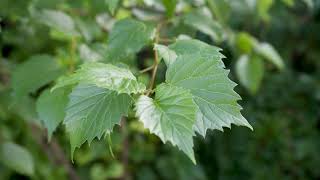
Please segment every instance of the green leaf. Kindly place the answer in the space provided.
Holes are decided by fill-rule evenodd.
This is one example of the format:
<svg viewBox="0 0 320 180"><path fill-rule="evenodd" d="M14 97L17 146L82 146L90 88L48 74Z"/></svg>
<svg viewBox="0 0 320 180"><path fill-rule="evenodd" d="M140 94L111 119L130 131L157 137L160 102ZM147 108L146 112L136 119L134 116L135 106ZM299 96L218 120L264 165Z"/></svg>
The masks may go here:
<svg viewBox="0 0 320 180"><path fill-rule="evenodd" d="M289 7L293 7L295 3L295 0L283 0L281 1Z"/></svg>
<svg viewBox="0 0 320 180"><path fill-rule="evenodd" d="M171 50L166 46L158 44L155 44L154 47L155 50L158 51L159 57L160 55L161 59L163 59L166 65L168 66L175 61L177 57L176 53L172 50Z"/></svg>
<svg viewBox="0 0 320 180"><path fill-rule="evenodd" d="M238 50L242 53L250 54L257 43L258 43L256 39L249 34L245 32L241 32L237 34L236 39L236 46Z"/></svg>
<svg viewBox="0 0 320 180"><path fill-rule="evenodd" d="M95 50L91 48L87 45L85 44L81 44L79 47L79 54L81 59L85 62L90 62L101 61L103 58L101 54L100 54Z"/></svg>
<svg viewBox="0 0 320 180"><path fill-rule="evenodd" d="M211 10L211 11L218 20L223 22L226 23L226 22L229 18L231 13L231 8L229 2L225 0L206 0L208 4L208 6Z"/></svg>
<svg viewBox="0 0 320 180"><path fill-rule="evenodd" d="M68 15L61 11L45 9L38 12L34 12L33 15L39 22L45 25L46 25L54 30L55 30L62 33L67 36L73 37L74 36L78 36L80 35L76 28L75 24L72 18Z"/></svg>
<svg viewBox="0 0 320 180"><path fill-rule="evenodd" d="M19 65L14 71L12 75L12 86L15 94L17 98L28 95L28 93L34 93L38 89L43 86L54 80L64 72L64 68L61 67L51 56L47 55L36 55L33 56L25 62Z"/></svg>
<svg viewBox="0 0 320 180"><path fill-rule="evenodd" d="M119 93L125 93L129 94L133 93L135 94L144 92L146 88L144 84L138 82L135 76L127 69L118 67L110 64L96 63L87 63L82 65L80 69L73 74L69 76L65 76L59 79L57 84L53 88L52 90L69 85L80 83L94 84L95 86L106 88L110 90L113 90Z"/></svg>
<svg viewBox="0 0 320 180"><path fill-rule="evenodd" d="M119 0L106 0L106 2L108 6L109 12L110 10L111 15L114 15L119 3Z"/></svg>
<svg viewBox="0 0 320 180"><path fill-rule="evenodd" d="M48 132L48 139L50 140L53 133L59 124L59 123L63 121L65 114L65 107L67 106L68 100L68 93L70 92L64 89L58 89L58 90L51 92L48 90L44 91L40 96L37 101L36 106L39 119L43 121L45 127L47 128Z"/></svg>
<svg viewBox="0 0 320 180"><path fill-rule="evenodd" d="M213 46L211 46L198 40L191 39L189 40L180 40L175 43L170 45L169 48L175 52L178 56L185 55L192 55L200 57L203 59L221 59L226 57L218 51L222 50L221 49L217 47ZM224 66L223 62L221 60L216 62L220 63L219 64L219 66Z"/></svg>
<svg viewBox="0 0 320 180"><path fill-rule="evenodd" d="M101 138L104 133L108 133L112 132L114 125L119 124L122 116L126 116L131 105L131 97L126 94L118 94L117 92L113 91L93 85L83 84L78 84L73 90L69 96L69 102L66 109L66 115L64 121L65 126L66 124L66 131L70 134L71 150L72 156L76 147L80 147L85 141L91 142L95 137Z"/></svg>
<svg viewBox="0 0 320 180"><path fill-rule="evenodd" d="M312 10L314 7L314 1L312 0L304 0L302 1L306 4L308 8Z"/></svg>
<svg viewBox="0 0 320 180"><path fill-rule="evenodd" d="M175 49L178 56L177 60L169 66L166 75L166 82L170 84L190 90L194 100L199 109L195 127L195 131L205 136L207 129L214 129L223 130L223 127L231 127L231 123L238 125L246 126L252 129L251 125L247 121L240 113L241 108L236 102L242 98L233 90L236 84L229 79L228 76L229 70L224 69L225 67L221 59L224 56L219 52L219 48L211 46L196 40L185 40L183 41L179 41L175 44L170 46L170 48Z"/></svg>
<svg viewBox="0 0 320 180"><path fill-rule="evenodd" d="M136 103L136 114L140 121L143 122L144 126L150 130L150 132L155 134L165 143L168 141L175 145L185 153L186 153L191 160L195 163L193 148L193 137L194 133L192 128L195 122L195 117L197 109L193 101L190 93L185 89L166 84L161 84L156 88L155 93L155 99L153 99L143 95L139 97L138 101Z"/></svg>
<svg viewBox="0 0 320 180"><path fill-rule="evenodd" d="M268 21L270 18L269 11L272 6L274 2L274 0L257 0L256 2L256 6L258 14L262 20Z"/></svg>
<svg viewBox="0 0 320 180"><path fill-rule="evenodd" d="M274 48L273 46L267 43L257 43L255 47L255 52L263 57L267 60L274 64L279 70L282 70L284 67L284 63L281 57L278 53Z"/></svg>
<svg viewBox="0 0 320 180"><path fill-rule="evenodd" d="M164 6L166 9L166 14L168 17L172 17L174 15L177 3L177 0L162 0L162 2Z"/></svg>
<svg viewBox="0 0 320 180"><path fill-rule="evenodd" d="M238 60L236 64L236 72L239 80L242 85L246 88L253 94L255 94L259 88L262 80L263 78L264 70L264 66L263 62L261 58L257 56L253 56L249 57L248 55L242 55Z"/></svg>
<svg viewBox="0 0 320 180"><path fill-rule="evenodd" d="M10 98L10 102L6 109L9 107L10 111L11 110L21 118L29 123L29 122L37 124L38 123L39 123L38 119L37 119L36 104L34 100L35 99L30 96L26 96L20 97L14 96Z"/></svg>
<svg viewBox="0 0 320 180"><path fill-rule="evenodd" d="M31 176L34 174L34 162L32 156L28 150L21 146L10 142L6 142L0 145L1 150L0 155L0 160L3 164L19 173L26 175Z"/></svg>
<svg viewBox="0 0 320 180"><path fill-rule="evenodd" d="M147 24L136 20L130 19L124 19L116 22L111 32L109 37L108 42L107 61L116 61L123 60L129 56L134 54L138 52L145 46L151 42L154 37L155 29L153 25Z"/></svg>
<svg viewBox="0 0 320 180"><path fill-rule="evenodd" d="M209 35L212 39L219 42L223 40L224 36L222 27L221 26L218 22L214 20L209 16L200 11L193 11L184 16L184 23L200 31L205 34Z"/></svg>
<svg viewBox="0 0 320 180"><path fill-rule="evenodd" d="M83 37L87 42L91 42L97 39L103 35L102 32L102 31L98 24L94 21L88 20L84 20L79 18L75 21L77 28L78 26L79 31Z"/></svg>

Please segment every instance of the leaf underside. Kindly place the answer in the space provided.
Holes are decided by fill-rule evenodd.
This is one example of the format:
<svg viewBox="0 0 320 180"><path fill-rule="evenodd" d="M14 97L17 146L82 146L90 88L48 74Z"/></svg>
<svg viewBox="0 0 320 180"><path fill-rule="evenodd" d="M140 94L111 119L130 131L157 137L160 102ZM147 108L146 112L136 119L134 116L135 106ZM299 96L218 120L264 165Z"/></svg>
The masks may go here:
<svg viewBox="0 0 320 180"><path fill-rule="evenodd" d="M241 108L236 102L242 98L232 89L237 85L228 78L229 70L224 69L224 65L222 61L223 55L219 52L220 49L206 44L196 40L182 40L169 47L178 54L177 60L169 66L166 75L166 82L170 84L190 90L194 101L197 104L198 108L197 118L195 126L195 131L205 136L207 129L217 129L222 131L224 126L230 128L232 123L238 125L246 126L252 129L251 125L247 121L240 113Z"/></svg>
<svg viewBox="0 0 320 180"><path fill-rule="evenodd" d="M193 129L192 129L195 122L195 117L197 109L192 99L191 94L187 90L177 87L166 84L161 84L156 88L155 93L155 99L153 99L143 95L139 98L136 104L136 113L139 120L143 122L144 126L150 130L150 132L156 134L165 143L168 141L175 145L180 149L187 154L190 159L195 163L194 153L192 148L193 146L193 140L192 138L194 134Z"/></svg>
<svg viewBox="0 0 320 180"><path fill-rule="evenodd" d="M118 67L110 64L96 63L87 63L82 65L80 69L73 74L72 75L60 78L58 82L52 90L62 87L79 83L94 84L99 87L107 88L108 89L113 90L119 93L125 93L129 94L134 93L134 94L143 92L146 88L144 84L138 82L135 76L127 69Z"/></svg>
<svg viewBox="0 0 320 180"><path fill-rule="evenodd" d="M231 124L246 126L252 129L251 125L247 121L241 114L241 108L236 102L242 98L232 89L237 85L228 78L229 70L226 70L222 59L224 56L220 53L220 49L197 40L180 40L169 46L170 52L175 52L176 58L170 58L170 63L167 63L166 81L158 86L155 90L155 98L153 99L143 95L139 98L136 104L136 115L144 124L145 128L149 128L150 132L156 134L164 143L168 141L175 145L185 153L195 163L193 148L193 137L196 132L205 137L207 129L217 129L223 131L223 127L231 127ZM156 46L155 50L165 50L161 57L165 59L169 52L166 47Z"/></svg>
<svg viewBox="0 0 320 180"><path fill-rule="evenodd" d="M72 156L76 147L80 147L85 141L91 142L95 137L101 138L104 133L109 133L113 130L114 125L119 124L122 116L126 116L131 105L132 101L130 96L126 94L118 94L117 92L113 91L93 85L85 84L78 84L73 90L69 96L70 100L66 108L66 115L64 121L67 131L70 135L71 146L71 150Z"/></svg>

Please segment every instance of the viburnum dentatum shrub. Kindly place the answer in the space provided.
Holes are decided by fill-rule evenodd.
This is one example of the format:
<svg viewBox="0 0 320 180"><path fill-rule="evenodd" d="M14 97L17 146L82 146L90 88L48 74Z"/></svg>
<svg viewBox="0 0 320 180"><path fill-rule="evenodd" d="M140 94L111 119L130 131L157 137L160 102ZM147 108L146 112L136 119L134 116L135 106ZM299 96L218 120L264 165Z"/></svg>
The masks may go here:
<svg viewBox="0 0 320 180"><path fill-rule="evenodd" d="M315 143L318 138L319 75L318 18L320 5L317 1L309 0L137 0L28 0L22 1L0 0L0 179L24 179L26 175L31 179L81 179L99 180L104 179L226 179L299 179L318 179L320 171L315 166L320 162L317 156L319 144ZM241 125L249 128L239 128L234 125Z"/></svg>
<svg viewBox="0 0 320 180"><path fill-rule="evenodd" d="M126 18L115 23L111 31L102 62L87 62L80 65L73 73L60 77L52 89L43 93L38 100L38 112L48 130L50 136L62 118L70 138L72 155L76 148L81 146L86 141L90 143L95 137L99 138L112 132L114 125L120 124L121 118L128 116L128 112L134 110L136 119L142 122L147 129L159 137L164 143L169 142L181 150L195 163L193 148L193 137L197 133L205 137L206 131L210 129L223 130L223 127L229 127L233 124L245 126L252 128L245 118L240 113L241 107L236 103L241 97L232 89L237 85L228 78L229 70L225 69L222 59L224 56L219 48L191 38L183 39L178 39L167 46L159 43L161 30L165 23L156 26L129 18ZM149 44L152 44L154 53L154 62L150 69L152 73L150 82L148 87L137 79L127 66L120 64L120 60L138 52ZM165 82L155 85L158 65L163 61L166 65ZM54 69L53 74L58 70Z"/></svg>
<svg viewBox="0 0 320 180"><path fill-rule="evenodd" d="M197 134L205 137L208 129L215 129L223 131L224 126L231 128L231 124L253 128L241 114L241 108L236 102L242 98L233 90L236 84L228 78L229 70L226 69L222 59L226 58L222 53L222 49L193 38L196 32L201 32L216 44L227 42L238 50L240 55L236 65L236 73L241 84L253 94L257 92L263 77L263 59L270 61L279 69L283 68L282 59L270 44L259 41L246 32L234 32L224 23L225 19L215 7L224 8L225 4L216 4L211 2L201 5L191 11L178 8L177 1L163 1L162 5L167 13L161 13L154 17L144 16L132 10L135 17L121 17L116 18L103 14L96 17L97 26L75 17L73 18L64 12L51 9L42 9L31 3L28 9L31 17L37 24L49 27L51 38L70 44L69 51L59 50L57 55L37 54L18 66L12 74L12 85L15 99L20 99L31 93L39 92L39 88L45 87L37 99L36 108L38 116L47 130L49 140L57 127L61 122L65 125L71 144L71 154L85 142L91 143L94 138L110 137L114 127L129 119L142 122L143 126L161 139L164 143L169 142L180 149L195 163L193 148L193 137ZM106 1L110 12L113 16L121 6L120 1ZM101 38L102 34L101 29L108 32L107 43L93 43L94 38ZM143 63L142 67L134 63L135 59ZM160 66L163 73L157 72ZM188 3L179 4L188 7ZM213 20L213 14L219 21ZM143 53L147 54L147 58L142 56ZM159 80L161 75L164 79Z"/></svg>

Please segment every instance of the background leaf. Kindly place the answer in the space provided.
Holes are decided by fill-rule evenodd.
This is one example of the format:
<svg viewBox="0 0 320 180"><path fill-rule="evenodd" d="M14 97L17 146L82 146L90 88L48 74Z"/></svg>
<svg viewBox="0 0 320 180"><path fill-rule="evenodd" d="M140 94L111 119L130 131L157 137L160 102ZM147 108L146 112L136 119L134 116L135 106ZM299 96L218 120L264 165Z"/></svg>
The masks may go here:
<svg viewBox="0 0 320 180"><path fill-rule="evenodd" d="M194 11L187 14L184 18L184 23L196 29L205 34L209 35L213 40L218 42L222 41L224 35L222 34L224 33L221 25L216 21L211 18L213 17L211 17L206 14L205 14L199 10L198 11Z"/></svg>
<svg viewBox="0 0 320 180"><path fill-rule="evenodd" d="M245 32L241 32L237 34L236 39L236 45L238 50L242 53L250 54L254 48L257 44L258 43L256 39L249 34Z"/></svg>
<svg viewBox="0 0 320 180"><path fill-rule="evenodd" d="M210 8L212 13L213 13L215 17L223 23L227 22L230 17L231 13L231 8L229 2L226 0L206 0L207 3L209 8Z"/></svg>
<svg viewBox="0 0 320 180"><path fill-rule="evenodd" d="M256 0L256 6L258 14L262 20L268 21L270 18L269 11L272 6L274 2L274 0Z"/></svg>
<svg viewBox="0 0 320 180"><path fill-rule="evenodd" d="M64 34L65 36L69 36L71 37L80 35L76 28L75 24L72 18L68 15L61 11L46 9L44 9L38 12L36 10L33 14L34 18L40 22L41 23L48 26L49 27Z"/></svg>
<svg viewBox="0 0 320 180"><path fill-rule="evenodd" d="M282 70L284 67L284 63L281 57L278 53L273 47L273 46L267 43L258 43L257 45L256 43L255 49L256 53L260 55L266 59L267 60L274 64L279 70Z"/></svg>
<svg viewBox="0 0 320 180"><path fill-rule="evenodd" d="M174 15L177 3L177 0L162 0L162 2L166 9L166 14L168 17L172 17Z"/></svg>
<svg viewBox="0 0 320 180"><path fill-rule="evenodd" d="M160 55L161 59L163 59L166 65L168 66L176 60L177 56L175 52L171 50L166 46L158 44L155 44L154 47L155 50L158 51L159 57Z"/></svg>
<svg viewBox="0 0 320 180"><path fill-rule="evenodd" d="M64 68L56 62L54 58L48 55L36 55L31 57L25 62L19 65L15 70L12 75L12 86L15 94L17 98L28 95L28 93L34 93L38 89L54 80L64 72Z"/></svg>
<svg viewBox="0 0 320 180"><path fill-rule="evenodd" d="M68 95L69 91L65 89L59 89L55 91L52 92L48 89L41 94L37 101L36 106L39 119L43 121L45 127L47 128L49 141L51 138L52 134L60 123L61 122L63 121L65 114L65 109L67 105L68 101Z"/></svg>
<svg viewBox="0 0 320 180"><path fill-rule="evenodd" d="M117 8L120 0L105 0L108 6L108 8L111 14L114 15Z"/></svg>
<svg viewBox="0 0 320 180"><path fill-rule="evenodd" d="M155 30L154 26L152 25L128 18L128 19L119 20L115 24L109 36L108 42L107 61L119 61L123 60L129 56L134 54L141 50L145 46L151 42L154 36Z"/></svg>
<svg viewBox="0 0 320 180"><path fill-rule="evenodd" d="M242 85L249 90L252 94L256 94L259 88L263 78L264 72L264 66L263 61L260 57L256 56L253 56L243 55L237 60L236 69L237 76L241 84Z"/></svg>
<svg viewBox="0 0 320 180"><path fill-rule="evenodd" d="M11 142L6 142L0 145L1 150L0 155L0 159L3 164L12 169L20 173L25 175L32 176L34 173L34 163L33 158L29 151L23 147L19 145L15 144Z"/></svg>
<svg viewBox="0 0 320 180"><path fill-rule="evenodd" d="M295 0L282 0L283 3L290 7L294 6L295 2Z"/></svg>
<svg viewBox="0 0 320 180"><path fill-rule="evenodd" d="M85 62L89 62L102 61L103 59L102 55L97 52L93 49L89 47L89 46L85 44L81 44L79 47L79 54L81 59Z"/></svg>

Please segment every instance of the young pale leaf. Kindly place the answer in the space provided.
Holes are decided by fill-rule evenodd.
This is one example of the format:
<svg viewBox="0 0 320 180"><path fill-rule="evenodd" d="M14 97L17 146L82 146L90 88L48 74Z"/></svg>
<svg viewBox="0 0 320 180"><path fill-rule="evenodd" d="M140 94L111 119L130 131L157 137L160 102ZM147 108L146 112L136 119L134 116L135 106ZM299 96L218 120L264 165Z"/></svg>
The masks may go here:
<svg viewBox="0 0 320 180"><path fill-rule="evenodd" d="M114 15L115 12L118 6L119 2L119 0L106 0L106 2L108 6L108 8L111 14Z"/></svg>
<svg viewBox="0 0 320 180"><path fill-rule="evenodd" d="M32 93L41 87L54 80L62 74L63 74L64 70L51 56L47 55L37 55L33 56L25 62L19 65L14 71L12 75L12 85L14 93L17 98L28 95L28 93Z"/></svg>
<svg viewBox="0 0 320 180"><path fill-rule="evenodd" d="M281 57L278 53L273 47L273 46L267 43L257 43L255 47L255 52L263 57L267 60L274 64L278 69L282 70L284 67L284 63Z"/></svg>
<svg viewBox="0 0 320 180"><path fill-rule="evenodd" d="M253 94L255 94L259 88L262 80L263 79L264 69L264 65L262 59L257 56L253 56L249 57L248 55L242 55L238 60L236 64L236 73L239 80L242 85L246 88Z"/></svg>
<svg viewBox="0 0 320 180"><path fill-rule="evenodd" d="M31 176L34 174L34 162L32 156L28 150L21 146L10 142L6 142L2 144L0 144L0 162L1 162L8 167L18 172L19 173L26 175Z"/></svg>
<svg viewBox="0 0 320 180"><path fill-rule="evenodd" d="M176 53L172 50L171 50L166 46L158 44L155 44L154 47L155 50L158 51L159 57L160 55L161 59L163 59L166 65L168 66L175 61L177 57Z"/></svg>
<svg viewBox="0 0 320 180"><path fill-rule="evenodd" d="M162 2L166 9L166 13L168 17L172 17L174 15L177 3L177 0L162 0Z"/></svg>
<svg viewBox="0 0 320 180"><path fill-rule="evenodd" d="M230 2L226 0L206 0L207 4L211 11L218 20L223 22L226 23L230 17L231 13L231 11Z"/></svg>
<svg viewBox="0 0 320 180"><path fill-rule="evenodd" d="M101 61L103 59L102 55L97 52L93 49L89 47L89 46L85 44L81 44L79 47L79 54L81 59L85 62L92 62Z"/></svg>
<svg viewBox="0 0 320 180"><path fill-rule="evenodd" d="M138 82L135 76L127 69L118 67L110 64L96 63L87 63L82 65L80 69L70 76L66 76L59 79L57 84L54 86L52 90L69 85L80 83L94 84L94 85L118 92L119 93L125 93L129 94L134 93L134 94L144 92L146 88L144 84Z"/></svg>
<svg viewBox="0 0 320 180"><path fill-rule="evenodd" d="M313 0L303 0L303 2L307 5L310 10L313 10L315 4Z"/></svg>
<svg viewBox="0 0 320 180"><path fill-rule="evenodd" d="M269 11L272 6L274 2L274 0L257 0L256 2L256 6L258 14L262 20L268 21L270 18Z"/></svg>
<svg viewBox="0 0 320 180"><path fill-rule="evenodd" d="M210 17L199 11L193 11L195 12L188 13L184 18L184 23L208 35L214 40L219 42L222 41L223 37L223 30L221 26L218 22L214 20Z"/></svg>
<svg viewBox="0 0 320 180"><path fill-rule="evenodd" d="M136 20L130 19L123 19L116 22L110 34L108 42L107 61L117 61L122 60L130 55L137 53L142 48L146 45L151 42L154 37L155 29L153 25L147 24Z"/></svg>
<svg viewBox="0 0 320 180"><path fill-rule="evenodd" d="M91 42L97 39L103 35L102 32L102 31L98 24L94 21L81 19L82 18L77 18L75 21L75 23L79 30L79 32L83 37L86 42Z"/></svg>
<svg viewBox="0 0 320 180"><path fill-rule="evenodd" d="M219 48L217 48L196 40L184 40L170 46L173 49L175 49L178 56L177 60L169 66L166 75L166 82L170 84L190 90L194 100L199 109L195 126L195 130L202 135L205 136L207 129L214 129L223 130L223 127L231 127L231 123L238 125L246 126L252 129L251 125L247 121L240 113L241 107L237 104L237 100L241 99L239 95L233 90L236 84L229 79L228 76L229 71L223 68L225 67L221 59L224 56L219 52Z"/></svg>
<svg viewBox="0 0 320 180"><path fill-rule="evenodd" d="M192 99L192 95L185 89L166 84L161 84L156 88L155 95L155 99L153 99L143 95L140 97L136 103L136 114L140 121L144 123L145 128L149 128L150 132L155 134L160 137L163 142L169 141L180 149L187 154L190 159L195 163L193 148L193 138L194 133L192 128L193 128L195 121L196 112L197 108Z"/></svg>
<svg viewBox="0 0 320 180"><path fill-rule="evenodd" d="M282 0L283 3L290 7L294 6L295 2L295 0Z"/></svg>
<svg viewBox="0 0 320 180"><path fill-rule="evenodd" d="M122 116L126 116L131 105L132 101L130 96L126 94L118 94L117 92L95 86L96 85L80 84L74 88L69 97L69 102L66 109L66 115L64 121L65 126L66 124L66 131L70 134L71 150L72 156L76 147L80 147L85 141L91 142L95 137L101 138L104 133L109 133L113 130L114 125L119 124Z"/></svg>
<svg viewBox="0 0 320 180"><path fill-rule="evenodd" d="M236 46L238 50L242 53L250 54L251 53L253 48L255 47L258 42L255 38L248 33L246 32L241 32L237 34L236 39Z"/></svg>
<svg viewBox="0 0 320 180"><path fill-rule="evenodd" d="M49 27L66 35L67 36L78 36L80 35L76 28L75 24L72 18L68 15L61 11L51 10L46 9L39 12L35 12L33 15L39 22Z"/></svg>
<svg viewBox="0 0 320 180"><path fill-rule="evenodd" d="M188 40L180 40L175 43L170 45L169 48L175 52L178 56L183 55L195 55L200 57L204 59L221 59L225 57L223 54L219 53L219 52L221 49L217 47L213 46L211 46L198 40L190 39L186 39ZM219 62L219 66L223 66L224 68L224 65L222 61L216 61Z"/></svg>
<svg viewBox="0 0 320 180"><path fill-rule="evenodd" d="M52 92L49 90L44 91L40 96L37 101L36 106L37 112L40 120L42 120L44 124L48 131L48 139L50 140L53 133L59 124L59 123L63 121L65 114L65 107L67 106L68 100L68 93L70 92L62 88Z"/></svg>

